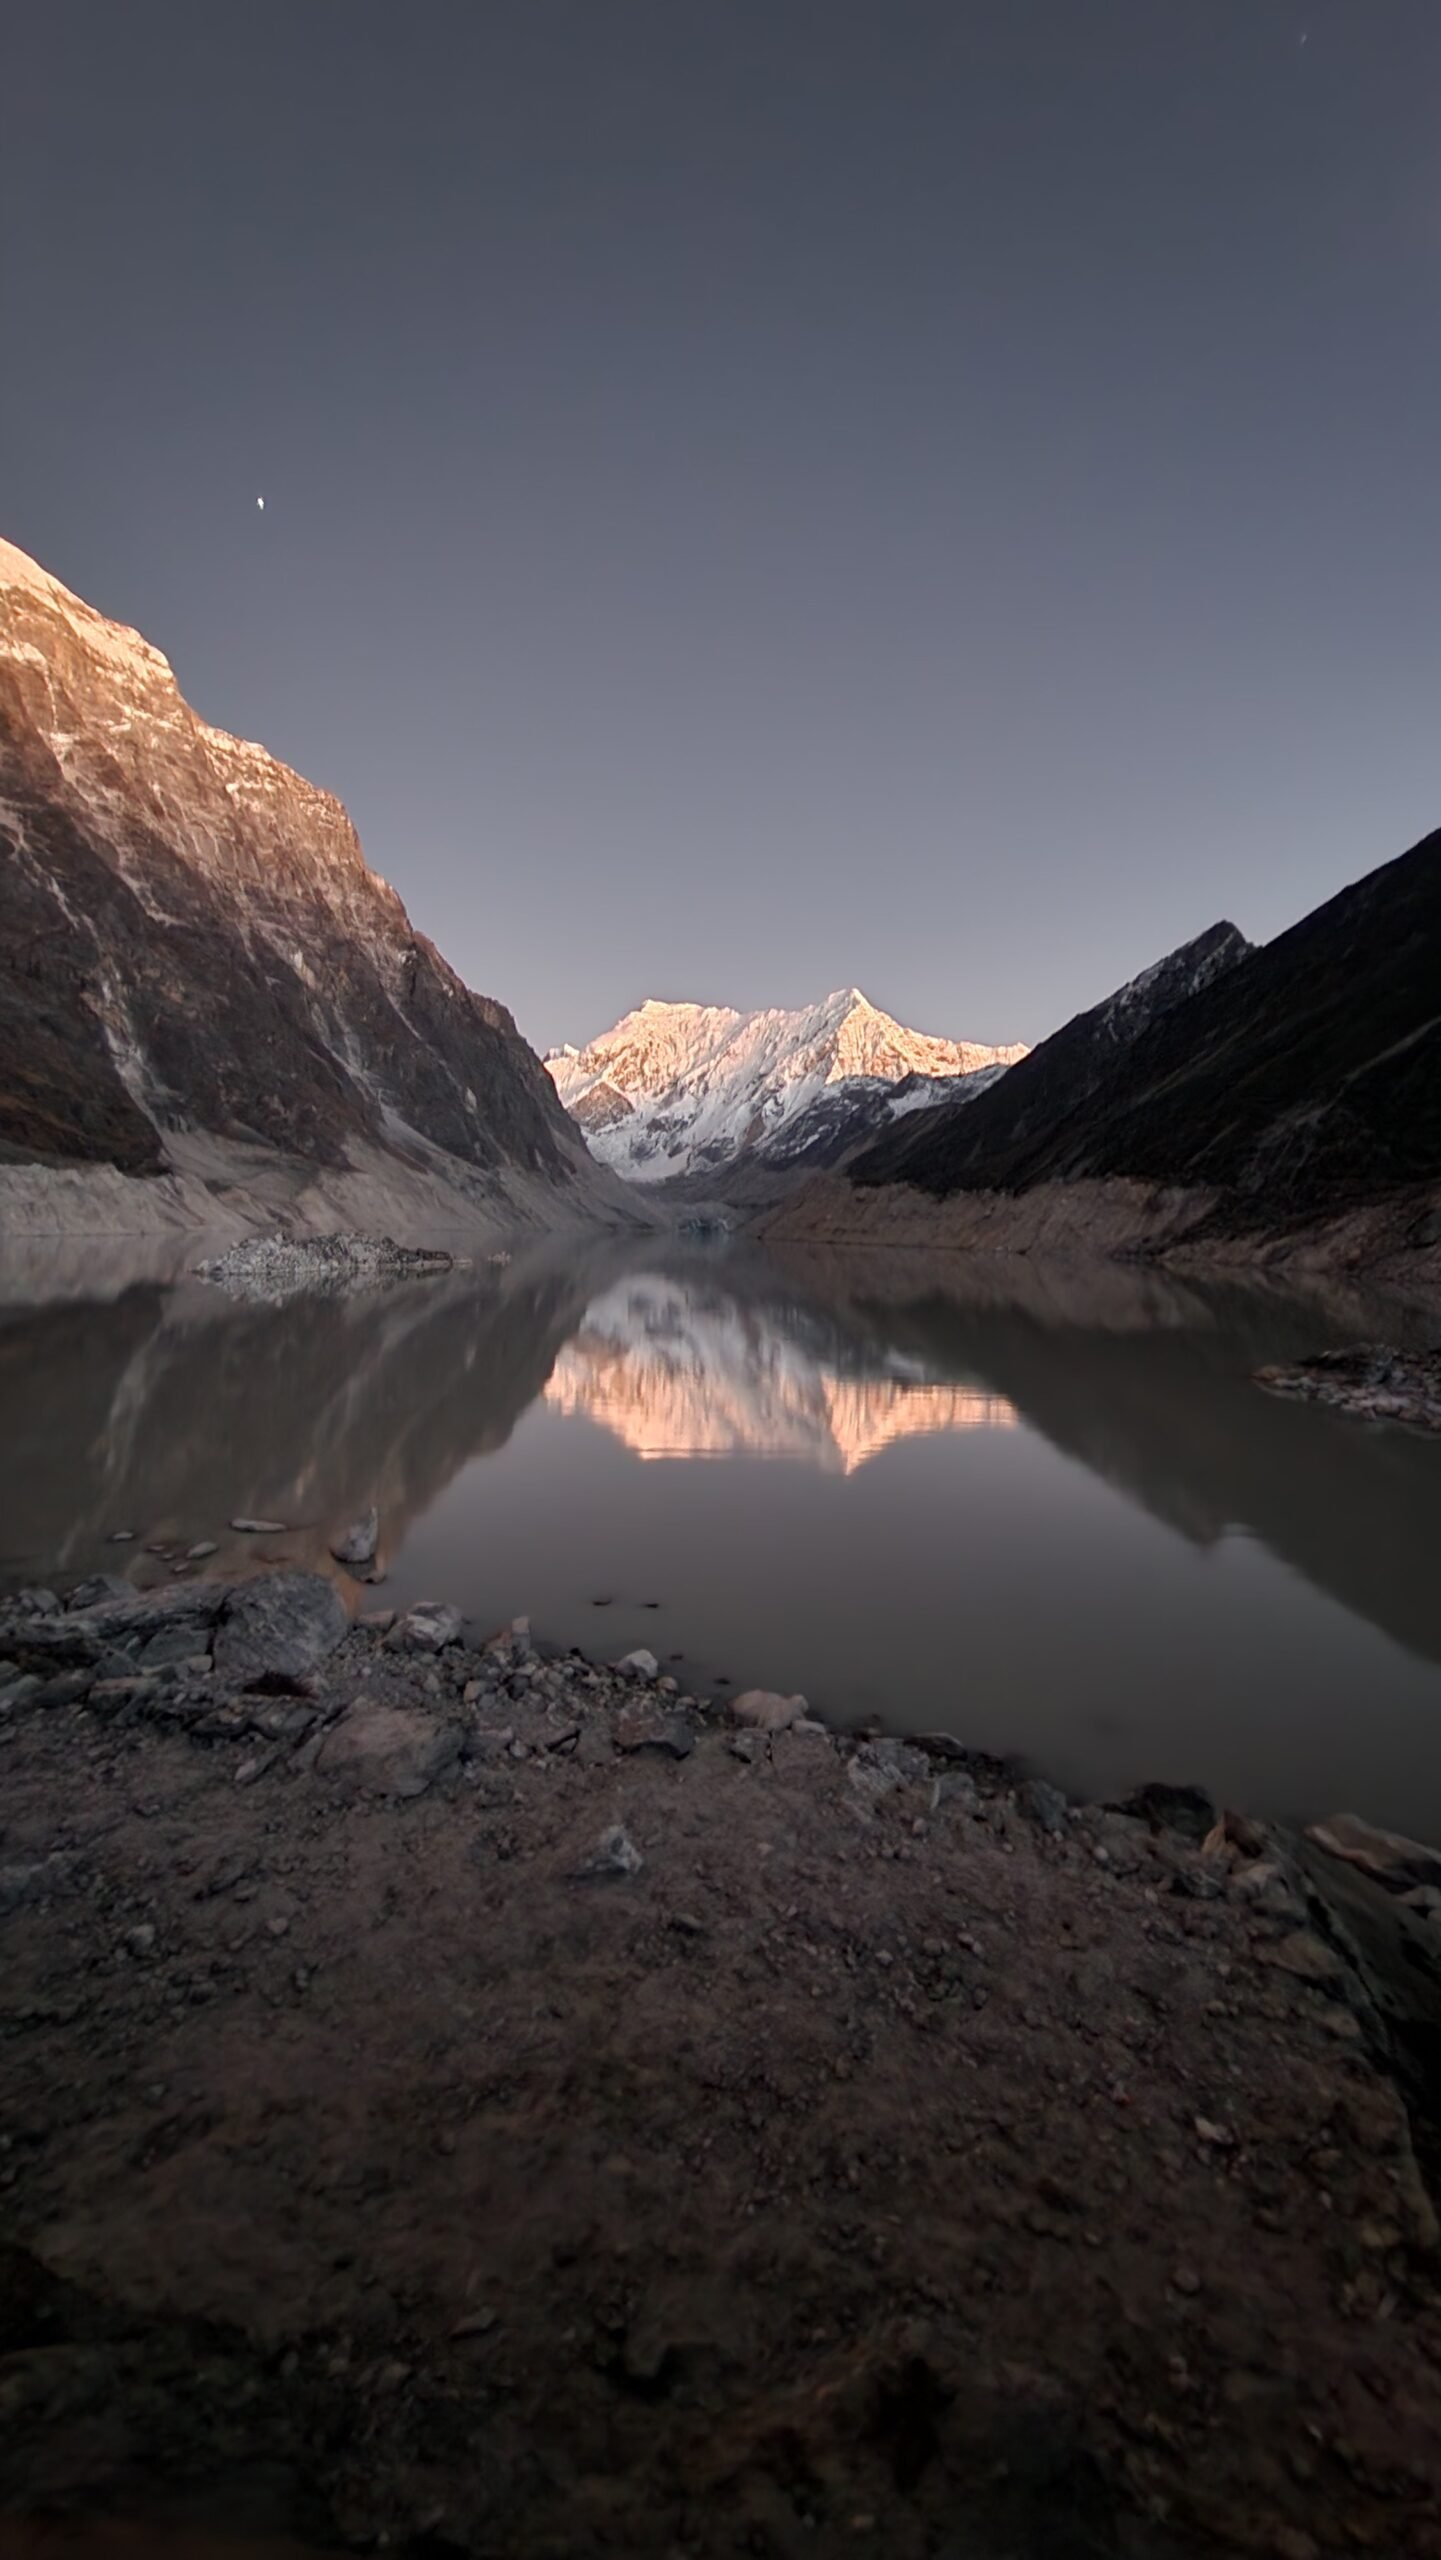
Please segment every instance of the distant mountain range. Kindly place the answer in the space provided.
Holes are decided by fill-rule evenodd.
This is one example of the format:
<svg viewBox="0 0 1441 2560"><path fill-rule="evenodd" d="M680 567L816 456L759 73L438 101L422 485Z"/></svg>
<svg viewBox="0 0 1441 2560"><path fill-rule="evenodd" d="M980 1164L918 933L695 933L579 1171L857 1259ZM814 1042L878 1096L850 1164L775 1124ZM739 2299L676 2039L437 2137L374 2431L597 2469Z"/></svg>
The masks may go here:
<svg viewBox="0 0 1441 2560"><path fill-rule="evenodd" d="M368 869L344 808L258 747L207 725L184 702L167 659L135 632L106 619L10 544L0 542L0 1170L6 1223L256 1223L281 1213L295 1224L453 1224L493 1213L511 1222L579 1212L626 1217L624 1194L593 1163L505 1008L469 990L410 922L398 895Z"/></svg>
<svg viewBox="0 0 1441 2560"><path fill-rule="evenodd" d="M833 1162L876 1130L959 1092L974 1096L1026 1053L1024 1046L997 1047L933 1037L905 1028L851 986L810 1008L753 1012L649 999L586 1047L554 1050L545 1059L561 1099L580 1124L596 1157L633 1181L652 1184L750 1163L803 1171Z"/></svg>

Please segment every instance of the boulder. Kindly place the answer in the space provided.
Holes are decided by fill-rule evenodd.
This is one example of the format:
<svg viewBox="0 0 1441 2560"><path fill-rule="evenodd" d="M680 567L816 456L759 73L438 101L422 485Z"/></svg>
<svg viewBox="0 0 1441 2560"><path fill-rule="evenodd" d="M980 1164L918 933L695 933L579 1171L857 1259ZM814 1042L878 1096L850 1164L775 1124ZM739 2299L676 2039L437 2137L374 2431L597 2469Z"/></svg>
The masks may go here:
<svg viewBox="0 0 1441 2560"><path fill-rule="evenodd" d="M323 1738L315 1763L318 1774L342 1792L412 1798L421 1795L460 1756L462 1737L458 1729L443 1726L424 1714L369 1699L358 1700Z"/></svg>
<svg viewBox="0 0 1441 2560"><path fill-rule="evenodd" d="M378 1511L373 1505L364 1516L354 1522L333 1542L330 1551L336 1560L348 1566L365 1567L373 1563L377 1549L379 1528Z"/></svg>
<svg viewBox="0 0 1441 2560"><path fill-rule="evenodd" d="M655 1655L647 1648L636 1648L619 1659L613 1667L619 1672L634 1678L648 1681L655 1680L659 1673L659 1663Z"/></svg>
<svg viewBox="0 0 1441 2560"><path fill-rule="evenodd" d="M932 1779L931 1764L923 1752L896 1737L881 1737L862 1742L847 1765L847 1780L862 1793L878 1797L889 1793L903 1784Z"/></svg>
<svg viewBox="0 0 1441 2560"><path fill-rule="evenodd" d="M90 1577L74 1586L67 1595L66 1607L71 1610L86 1611L107 1602L133 1603L138 1596L129 1582L121 1576L101 1573Z"/></svg>
<svg viewBox="0 0 1441 2560"><path fill-rule="evenodd" d="M236 1585L226 1599L214 1643L214 1664L218 1676L241 1684L268 1672L295 1676L312 1668L331 1653L348 1631L349 1617L338 1591L325 1576L299 1571L283 1571Z"/></svg>
<svg viewBox="0 0 1441 2560"><path fill-rule="evenodd" d="M1022 1783L1018 1798L1022 1811L1046 1834L1053 1837L1063 1834L1069 1822L1069 1805L1063 1792L1047 1781L1033 1778Z"/></svg>
<svg viewBox="0 0 1441 2560"><path fill-rule="evenodd" d="M435 1601L422 1601L416 1603L394 1626L385 1639L387 1648L394 1651L417 1653L436 1653L460 1640L463 1622L460 1610L452 1605Z"/></svg>
<svg viewBox="0 0 1441 2560"><path fill-rule="evenodd" d="M775 1732L787 1729L806 1715L808 1702L800 1693L787 1696L760 1689L749 1689L739 1694L730 1704L730 1713L737 1722L758 1731Z"/></svg>
<svg viewBox="0 0 1441 2560"><path fill-rule="evenodd" d="M1353 1815L1338 1815L1308 1827L1305 1836L1328 1855L1358 1868L1396 1894L1424 1886L1441 1887L1441 1851L1372 1825Z"/></svg>
<svg viewBox="0 0 1441 2560"><path fill-rule="evenodd" d="M1217 1822L1217 1812L1211 1796L1197 1786L1150 1782L1137 1789L1116 1810L1149 1825L1152 1831L1171 1830L1198 1843L1205 1841Z"/></svg>

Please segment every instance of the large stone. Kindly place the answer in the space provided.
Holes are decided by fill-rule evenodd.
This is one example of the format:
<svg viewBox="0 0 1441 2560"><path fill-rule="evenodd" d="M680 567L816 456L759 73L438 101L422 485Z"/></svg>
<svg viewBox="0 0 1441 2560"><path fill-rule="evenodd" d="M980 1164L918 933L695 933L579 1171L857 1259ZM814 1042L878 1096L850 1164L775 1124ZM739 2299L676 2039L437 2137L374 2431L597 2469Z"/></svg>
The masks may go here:
<svg viewBox="0 0 1441 2560"><path fill-rule="evenodd" d="M1328 1855L1352 1865L1397 1893L1427 1885L1441 1887L1441 1851L1372 1825L1353 1815L1338 1815L1308 1827L1306 1837Z"/></svg>
<svg viewBox="0 0 1441 2560"><path fill-rule="evenodd" d="M343 1792L412 1798L423 1794L439 1775L460 1758L462 1733L416 1711L364 1698L354 1704L323 1739L315 1762L318 1773Z"/></svg>
<svg viewBox="0 0 1441 2560"><path fill-rule="evenodd" d="M462 1613L456 1606L436 1601L419 1601L392 1628L385 1640L387 1648L392 1651L433 1654L459 1641L463 1624Z"/></svg>
<svg viewBox="0 0 1441 2560"><path fill-rule="evenodd" d="M1205 1839L1215 1826L1218 1812L1211 1797L1199 1787L1150 1781L1134 1791L1118 1808L1123 1814L1148 1824L1153 1831L1170 1830L1199 1843Z"/></svg>
<svg viewBox="0 0 1441 2560"><path fill-rule="evenodd" d="M847 1776L850 1783L865 1795L882 1796L905 1784L931 1779L931 1766L924 1753L896 1737L880 1737L861 1742L848 1764Z"/></svg>
<svg viewBox="0 0 1441 2560"><path fill-rule="evenodd" d="M760 1689L750 1689L741 1693L731 1702L730 1713L738 1723L759 1731L776 1732L787 1729L805 1716L808 1707L805 1697L799 1694L787 1696Z"/></svg>
<svg viewBox="0 0 1441 2560"><path fill-rule="evenodd" d="M74 1586L67 1594L67 1609L85 1611L107 1602L132 1603L137 1596L132 1586L121 1576L102 1573L90 1577Z"/></svg>
<svg viewBox="0 0 1441 2560"><path fill-rule="evenodd" d="M329 1579L312 1573L285 1571L247 1581L235 1587L226 1601L214 1642L214 1669L223 1678L242 1683L270 1673L298 1676L328 1657L348 1631L349 1617L339 1593Z"/></svg>
<svg viewBox="0 0 1441 2560"><path fill-rule="evenodd" d="M332 1544L330 1552L340 1562L348 1566L364 1567L373 1563L377 1549L379 1529L378 1511L373 1505L365 1515L353 1523Z"/></svg>

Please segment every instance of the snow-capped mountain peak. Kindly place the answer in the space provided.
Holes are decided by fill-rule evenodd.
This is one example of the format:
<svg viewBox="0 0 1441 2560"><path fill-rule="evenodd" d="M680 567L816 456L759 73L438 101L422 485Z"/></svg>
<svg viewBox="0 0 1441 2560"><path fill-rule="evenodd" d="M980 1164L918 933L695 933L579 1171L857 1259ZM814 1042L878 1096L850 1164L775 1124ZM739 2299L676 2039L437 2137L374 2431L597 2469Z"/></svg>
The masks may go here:
<svg viewBox="0 0 1441 2560"><path fill-rule="evenodd" d="M633 1179L652 1182L732 1164L748 1153L790 1161L786 1138L795 1123L840 1086L863 1088L867 1102L906 1079L951 1080L1010 1065L1026 1051L944 1039L906 1029L853 986L833 991L816 1006L742 1013L734 1008L648 998L600 1037L579 1049L566 1045L545 1060L562 1099L584 1128L593 1153Z"/></svg>

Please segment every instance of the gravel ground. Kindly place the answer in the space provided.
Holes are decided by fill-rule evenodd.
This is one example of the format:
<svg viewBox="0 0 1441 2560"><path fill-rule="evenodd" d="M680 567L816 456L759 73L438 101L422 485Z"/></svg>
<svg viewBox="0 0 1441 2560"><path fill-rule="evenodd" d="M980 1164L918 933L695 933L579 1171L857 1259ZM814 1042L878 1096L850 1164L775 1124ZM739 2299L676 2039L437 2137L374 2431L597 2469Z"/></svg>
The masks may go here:
<svg viewBox="0 0 1441 2560"><path fill-rule="evenodd" d="M643 1659L625 1671L540 1657L523 1628L483 1644L444 1609L336 1633L332 1586L295 1574L235 1589L194 1583L143 1604L113 1583L77 1613L40 1602L1 1625L0 2228L0 2541L7 2554L223 2553L224 2539L511 2559L851 2552L1003 2560L1441 2553L1441 2332L1436 2221L1365 1979L1285 1843L1191 1803L1156 1792L1129 1812L1079 1806L991 1761L824 1732L795 1700L694 1701Z"/></svg>

